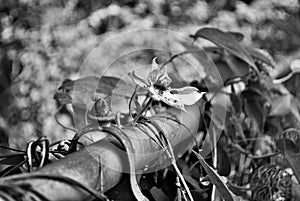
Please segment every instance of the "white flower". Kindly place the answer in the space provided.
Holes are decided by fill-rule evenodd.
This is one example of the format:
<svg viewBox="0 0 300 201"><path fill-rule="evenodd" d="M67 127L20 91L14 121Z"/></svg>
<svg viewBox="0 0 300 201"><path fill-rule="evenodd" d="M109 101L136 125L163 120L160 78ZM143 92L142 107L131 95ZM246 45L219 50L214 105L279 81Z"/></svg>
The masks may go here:
<svg viewBox="0 0 300 201"><path fill-rule="evenodd" d="M199 92L197 88L189 86L177 89L175 88L170 88L169 86L172 80L170 78L167 73L165 66L160 67L156 62L156 58L154 58L152 62L152 67L151 71L148 76L147 81L144 80L136 75L134 71L133 71L128 74L137 85L143 88L149 92L152 99L158 101L162 101L167 104L173 107L186 111L184 105L192 105L196 103L206 92Z"/></svg>

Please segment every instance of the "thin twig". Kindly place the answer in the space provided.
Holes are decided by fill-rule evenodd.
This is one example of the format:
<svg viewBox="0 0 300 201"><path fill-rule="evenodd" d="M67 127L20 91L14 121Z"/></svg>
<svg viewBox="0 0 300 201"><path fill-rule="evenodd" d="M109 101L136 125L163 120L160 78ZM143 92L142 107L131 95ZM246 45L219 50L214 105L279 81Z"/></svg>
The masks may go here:
<svg viewBox="0 0 300 201"><path fill-rule="evenodd" d="M134 125L143 114L146 110L147 111L151 104L153 100L154 99L150 99L147 103L137 115L134 119L133 122Z"/></svg>
<svg viewBox="0 0 300 201"><path fill-rule="evenodd" d="M252 154L247 150L246 150L239 145L234 143L229 143L229 145L236 149L244 154L248 157L254 159L258 159L271 157L279 155L279 153L271 153L259 156L256 156Z"/></svg>
<svg viewBox="0 0 300 201"><path fill-rule="evenodd" d="M57 116L60 110L62 109L63 105L61 105L57 110L54 115L54 117L57 123L62 127L67 130L74 131L72 132L77 133L77 131L76 130L65 126L60 122L59 121Z"/></svg>
<svg viewBox="0 0 300 201"><path fill-rule="evenodd" d="M0 145L0 149L1 148L13 151L18 152L26 153L25 152L25 151L12 148Z"/></svg>
<svg viewBox="0 0 300 201"><path fill-rule="evenodd" d="M164 63L163 63L161 67L163 67L167 65L167 64L171 62L176 58L180 56L194 52L198 52L201 50L197 49L189 49L191 50L184 51L174 55L168 60Z"/></svg>
<svg viewBox="0 0 300 201"><path fill-rule="evenodd" d="M135 89L134 92L130 98L129 105L128 104L129 110L129 115L131 118L132 120L133 118L131 110L131 106L133 99L133 97L134 99L136 95L137 85L135 85Z"/></svg>

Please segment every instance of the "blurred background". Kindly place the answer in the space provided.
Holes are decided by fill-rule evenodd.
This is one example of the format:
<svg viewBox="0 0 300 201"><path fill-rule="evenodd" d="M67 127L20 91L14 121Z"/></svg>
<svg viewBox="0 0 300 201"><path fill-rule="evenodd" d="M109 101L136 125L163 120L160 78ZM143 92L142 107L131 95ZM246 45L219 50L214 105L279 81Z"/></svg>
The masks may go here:
<svg viewBox="0 0 300 201"><path fill-rule="evenodd" d="M173 30L188 35L192 34L201 27L207 26L220 28L225 31L235 31L243 33L245 37L244 42L258 48L266 49L271 55L278 54L286 56L299 51L300 39L300 17L299 2L295 0L246 0L242 1L232 0L127 0L0 0L0 131L0 143L9 143L11 147L24 148L26 142L39 136L47 135L51 140L69 138L75 133L63 129L54 119L54 115L57 110L57 105L53 97L54 93L64 80L68 78L74 78L90 52L102 42L120 33L134 29L159 28ZM143 37L152 38L146 43L161 43L163 39L141 34L139 37L128 38L123 48L138 46L143 46ZM108 63L114 59L113 51L123 51L112 47L107 47L106 51L99 51L98 60L100 64ZM60 114L59 119L63 124L72 126L68 114Z"/></svg>

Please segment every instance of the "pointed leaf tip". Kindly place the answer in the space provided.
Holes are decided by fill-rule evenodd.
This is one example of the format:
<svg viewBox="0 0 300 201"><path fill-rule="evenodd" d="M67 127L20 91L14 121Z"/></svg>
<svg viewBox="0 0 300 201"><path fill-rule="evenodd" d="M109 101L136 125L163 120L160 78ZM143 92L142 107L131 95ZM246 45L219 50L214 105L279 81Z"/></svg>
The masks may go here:
<svg viewBox="0 0 300 201"><path fill-rule="evenodd" d="M227 186L222 180L222 179L217 172L213 168L209 166L202 156L198 153L194 151L193 151L195 155L196 155L199 160L200 163L205 170L210 179L211 182L216 186L219 191L221 195L224 200L225 201L234 201L234 199L232 195L232 193Z"/></svg>

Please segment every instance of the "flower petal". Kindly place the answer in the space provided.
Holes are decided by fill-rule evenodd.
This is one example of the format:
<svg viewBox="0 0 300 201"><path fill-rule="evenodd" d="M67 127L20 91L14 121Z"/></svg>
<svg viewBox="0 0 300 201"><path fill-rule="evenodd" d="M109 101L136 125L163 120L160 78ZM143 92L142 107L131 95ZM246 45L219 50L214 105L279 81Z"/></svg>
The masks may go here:
<svg viewBox="0 0 300 201"><path fill-rule="evenodd" d="M156 63L156 59L158 58L155 57L152 62L152 66L151 71L148 76L148 82L153 85L154 84L161 85L159 86L167 87L171 82L172 81L168 75L166 70L166 66L160 66Z"/></svg>
<svg viewBox="0 0 300 201"><path fill-rule="evenodd" d="M204 92L193 92L189 94L177 94L175 95L180 101L182 103L185 105L192 105L199 101L203 96L206 93Z"/></svg>
<svg viewBox="0 0 300 201"><path fill-rule="evenodd" d="M152 86L151 85L148 89L149 93L150 93L150 97L156 101L160 101L161 99L161 95L159 94L159 90L155 88Z"/></svg>
<svg viewBox="0 0 300 201"><path fill-rule="evenodd" d="M146 89L149 88L148 84L143 79L139 77L135 74L135 71L131 71L133 72L129 72L128 74L135 84L137 84L137 85Z"/></svg>
<svg viewBox="0 0 300 201"><path fill-rule="evenodd" d="M185 105L192 105L194 104L201 99L206 92L199 92L197 88L188 86L190 87L185 87L177 89L170 89L170 93L177 97L178 100Z"/></svg>
<svg viewBox="0 0 300 201"><path fill-rule="evenodd" d="M170 77L168 76L167 72L166 67L162 67L162 69L161 69L163 73L164 74L159 75L157 80L157 84L165 87L169 86L172 81Z"/></svg>
<svg viewBox="0 0 300 201"><path fill-rule="evenodd" d="M173 94L189 94L194 92L198 92L200 91L196 88L191 86L187 86L187 87L178 88L174 88L170 89L170 92Z"/></svg>
<svg viewBox="0 0 300 201"><path fill-rule="evenodd" d="M171 94L169 90L165 90L167 91L162 91L164 92L160 95L161 97L161 101L162 101L170 106L177 108L186 112L184 105L175 95Z"/></svg>
<svg viewBox="0 0 300 201"><path fill-rule="evenodd" d="M156 61L157 57L155 57L152 61L151 70L148 76L148 81L150 84L154 84L157 80L159 75L161 74L159 65L158 65Z"/></svg>

